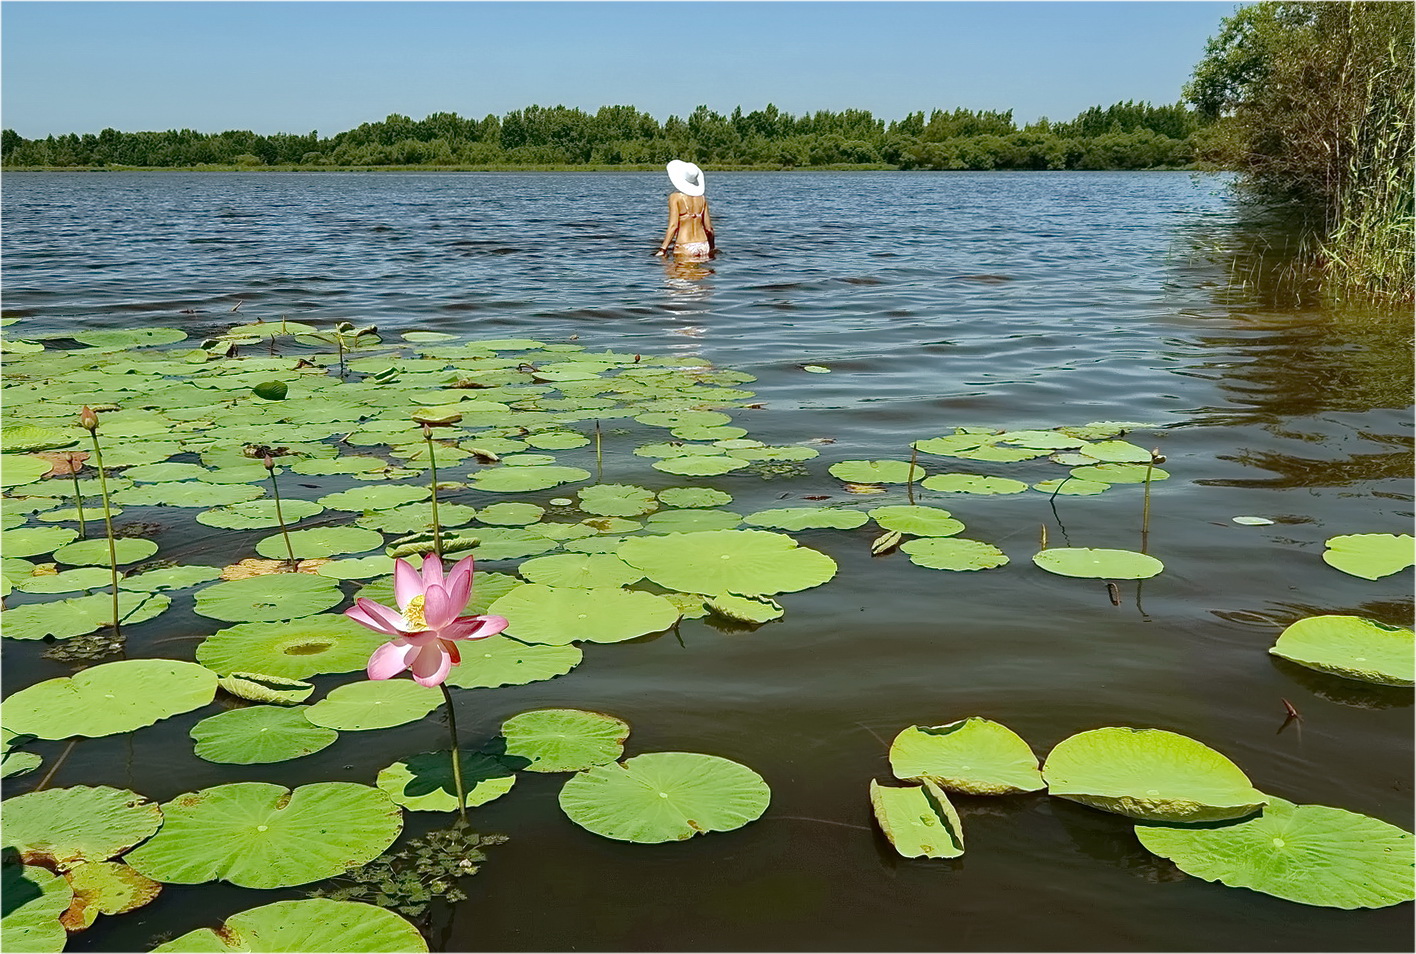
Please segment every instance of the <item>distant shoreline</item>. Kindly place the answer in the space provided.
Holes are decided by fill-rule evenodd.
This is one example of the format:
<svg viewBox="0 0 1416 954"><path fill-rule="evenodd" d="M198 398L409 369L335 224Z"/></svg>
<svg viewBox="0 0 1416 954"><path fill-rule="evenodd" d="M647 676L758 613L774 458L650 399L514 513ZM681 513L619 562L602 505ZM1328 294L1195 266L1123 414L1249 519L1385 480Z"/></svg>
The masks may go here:
<svg viewBox="0 0 1416 954"><path fill-rule="evenodd" d="M444 165L314 166L296 165L211 165L162 167L109 165L101 166L4 166L3 173L27 172L103 173L110 172L205 172L220 173L245 172L298 172L302 173L355 172L579 172L662 173L662 164L582 165L518 165L496 164ZM1032 170L1028 169L978 170L962 169L954 170L904 169L894 165L876 163L872 164L833 164L817 166L743 165L710 166L707 171L717 172L898 172L903 174L924 173L960 173L995 172L1024 175L1037 172L1216 172L1223 170L1193 164L1141 169L1114 169Z"/></svg>

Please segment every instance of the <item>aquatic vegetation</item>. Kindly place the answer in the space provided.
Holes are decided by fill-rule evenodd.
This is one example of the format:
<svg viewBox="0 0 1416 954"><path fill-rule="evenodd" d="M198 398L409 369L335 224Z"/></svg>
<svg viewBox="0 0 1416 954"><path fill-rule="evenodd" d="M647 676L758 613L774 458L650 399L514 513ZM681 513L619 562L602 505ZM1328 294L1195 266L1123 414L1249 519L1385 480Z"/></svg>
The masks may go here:
<svg viewBox="0 0 1416 954"><path fill-rule="evenodd" d="M930 780L946 790L976 795L999 795L1035 791L1045 787L1036 757L1025 741L1005 726L979 716L940 726L912 726L902 731L891 744L889 756L892 771L897 778L908 781Z"/></svg>
<svg viewBox="0 0 1416 954"><path fill-rule="evenodd" d="M1410 687L1416 684L1416 635L1409 629L1385 625L1377 621L1349 615L1325 615L1301 619L1288 626L1269 650L1272 654L1318 671L1375 684Z"/></svg>
<svg viewBox="0 0 1416 954"><path fill-rule="evenodd" d="M1366 533L1335 536L1327 539L1322 557L1325 563L1351 575L1370 580L1376 580L1401 571L1416 564L1416 542L1410 534L1392 534Z"/></svg>
<svg viewBox="0 0 1416 954"><path fill-rule="evenodd" d="M1161 561L1146 554L1127 550L1100 548L1048 548L1034 555L1033 562L1042 569L1062 576L1102 579L1147 579L1162 572L1164 567Z"/></svg>
<svg viewBox="0 0 1416 954"><path fill-rule="evenodd" d="M899 787L881 785L873 779L870 785L870 797L875 819L895 850L904 857L921 857L943 859L959 857L964 853L962 824L957 812L944 791L932 779L924 778L921 785Z"/></svg>
<svg viewBox="0 0 1416 954"><path fill-rule="evenodd" d="M293 950L348 952L352 954L385 951L426 952L429 947L418 929L398 914L368 903L322 898L311 898L262 905L230 916L218 931L204 928L182 935L154 948L154 953L192 951L237 952L267 949L263 938L279 937L281 945Z"/></svg>
<svg viewBox="0 0 1416 954"><path fill-rule="evenodd" d="M573 709L544 709L523 712L505 721L502 726L506 754L524 760L527 772L574 772L617 761L623 755L624 743L630 732L630 726L618 718L602 713Z"/></svg>

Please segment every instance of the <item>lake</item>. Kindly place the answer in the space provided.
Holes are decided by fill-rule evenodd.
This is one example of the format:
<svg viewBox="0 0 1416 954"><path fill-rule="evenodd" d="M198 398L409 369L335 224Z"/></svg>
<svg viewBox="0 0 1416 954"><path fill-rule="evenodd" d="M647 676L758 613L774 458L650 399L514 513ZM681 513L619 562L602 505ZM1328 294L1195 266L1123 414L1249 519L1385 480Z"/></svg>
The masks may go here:
<svg viewBox="0 0 1416 954"><path fill-rule="evenodd" d="M1121 581L1115 603L1102 582L1051 575L1031 565L1045 528L1050 546L1141 548L1142 488L1130 485L1093 496L916 494L1010 556L1009 566L973 574L924 569L900 553L871 558L871 529L793 532L840 565L830 584L779 598L786 616L752 631L687 619L677 633L586 649L584 663L560 679L459 695L459 725L476 739L521 710L563 706L609 712L632 724L628 752L705 751L749 765L771 785L772 805L757 823L683 843L643 846L602 839L568 822L556 805L564 775L523 775L514 792L473 812L476 828L510 836L466 884L471 898L435 918L435 951L1411 950L1410 906L1353 911L1308 907L1192 878L1143 849L1125 819L1043 794L957 798L969 849L958 861L902 859L873 826L868 784L891 779L886 747L900 729L982 715L1015 729L1040 756L1069 735L1100 726L1156 727L1188 735L1225 753L1263 792L1413 826L1412 694L1317 674L1267 654L1279 632L1304 615L1353 614L1410 627L1413 582L1408 571L1368 582L1323 563L1324 540L1343 533L1410 533L1412 518L1412 361L1409 312L1275 293L1224 176L1171 173L707 173L721 253L706 265L676 266L650 256L664 232L666 177L646 174L8 173L3 186L4 313L29 337L104 328L172 326L200 339L255 318L376 324L387 341L414 330L475 338L526 338L648 355L688 355L755 376L753 407L730 412L759 441L810 444L822 453L793 471L698 479L733 494L736 513L821 502L864 506L826 468L845 460L909 459L910 442L968 427L1027 429L1102 421L1147 422L1125 438L1160 450L1171 478L1153 484L1148 549L1167 569L1144 583ZM443 744L437 715L273 766L228 767L196 759L188 732L209 706L128 735L83 742L50 784L127 786L157 800L228 781L365 781L393 760ZM71 937L68 950L133 951L268 901L305 895L211 885L169 888L156 903ZM181 610L131 631L127 656L190 655L215 621ZM605 479L658 489L687 481L652 470L613 421L605 431ZM5 641L4 693L75 671L35 642ZM1032 461L988 464L919 455L930 474L957 469L1027 481L1060 476ZM252 552L213 552L215 532L173 542L182 560L220 566ZM31 790L65 746L38 744L46 766L5 783L7 798ZM408 812L405 830L419 834L444 816ZM291 494L313 497L347 485L327 481ZM467 490L452 498L481 507L494 496ZM1288 699L1303 719L1281 731ZM349 680L321 675L318 693Z"/></svg>

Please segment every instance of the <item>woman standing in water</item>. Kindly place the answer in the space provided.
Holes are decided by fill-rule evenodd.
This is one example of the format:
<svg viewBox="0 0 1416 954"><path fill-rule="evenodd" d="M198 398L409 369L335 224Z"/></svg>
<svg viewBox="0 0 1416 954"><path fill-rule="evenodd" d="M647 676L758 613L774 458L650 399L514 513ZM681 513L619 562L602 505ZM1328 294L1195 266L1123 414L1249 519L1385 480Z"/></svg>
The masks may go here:
<svg viewBox="0 0 1416 954"><path fill-rule="evenodd" d="M668 162L667 171L670 179L677 191L670 195L668 201L668 226L660 248L653 254L663 257L672 242L676 261L707 261L715 247L713 229L705 196L704 172L695 164L678 160Z"/></svg>

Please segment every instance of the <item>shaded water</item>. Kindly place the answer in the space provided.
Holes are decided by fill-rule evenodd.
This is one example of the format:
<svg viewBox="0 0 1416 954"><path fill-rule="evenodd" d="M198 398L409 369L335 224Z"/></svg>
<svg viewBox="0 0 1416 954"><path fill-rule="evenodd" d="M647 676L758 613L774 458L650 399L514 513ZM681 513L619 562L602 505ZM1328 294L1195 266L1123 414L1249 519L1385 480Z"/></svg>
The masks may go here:
<svg viewBox="0 0 1416 954"><path fill-rule="evenodd" d="M1410 906L1353 912L1309 908L1192 879L1144 851L1123 819L1043 796L959 799L969 850L958 862L901 860L871 826L867 783L890 776L884 746L901 727L983 715L1013 727L1041 754L1072 733L1102 725L1157 726L1219 747L1265 792L1412 825L1411 691L1369 689L1277 661L1265 651L1286 624L1304 615L1349 612L1410 626L1411 577L1361 581L1322 564L1323 540L1337 534L1411 529L1411 347L1406 316L1376 309L1278 305L1262 286L1234 286L1235 215L1219 178L1176 173L890 174L710 174L710 196L723 254L704 267L667 266L648 255L662 234L665 185L656 174L9 174L4 181L4 308L25 334L163 323L203 335L239 318L374 322L386 331L436 330L474 337L524 336L649 353L688 353L755 374L758 409L733 412L754 438L777 443L831 437L803 477L698 479L732 492L740 513L843 492L825 468L839 460L907 456L909 442L965 425L1044 427L1104 419L1166 424L1131 438L1162 449L1172 478L1154 486L1149 549L1168 569L1111 603L1101 583L1050 576L1030 565L1044 523L1052 545L1139 547L1140 488L1119 488L1097 497L923 495L1012 557L1006 569L968 574L923 570L899 555L871 560L868 530L794 532L841 565L830 585L780 598L787 616L754 632L725 633L695 621L673 636L588 648L584 664L560 680L460 695L460 722L488 735L510 714L547 705L602 709L634 725L628 751L708 751L751 765L772 785L773 805L757 824L682 844L634 847L595 837L569 823L554 804L562 777L524 776L512 794L475 812L478 827L510 835L469 886L471 900L435 918L431 943L458 950L1409 950ZM437 719L340 742L314 756L277 766L223 767L195 759L187 732L209 709L167 720L128 737L86 742L53 783L127 785L155 799L231 780L365 780L391 761L441 744ZM258 904L303 893L171 887L156 904L71 938L70 950L146 950L157 932L182 932ZM12 641L6 645L5 693L72 670ZM211 631L211 621L174 611L130 643L129 656L165 654L155 640ZM651 470L610 435L605 477L657 488L686 482ZM1035 463L961 466L935 458L926 467L1038 479ZM216 564L215 533L163 554ZM1304 714L1300 731L1278 732L1287 698ZM1274 526L1238 527L1233 515L1267 515ZM7 781L7 796L31 789L35 775ZM424 831L435 819L410 812L407 830ZM63 745L38 746L51 766ZM348 677L317 677L320 692Z"/></svg>

